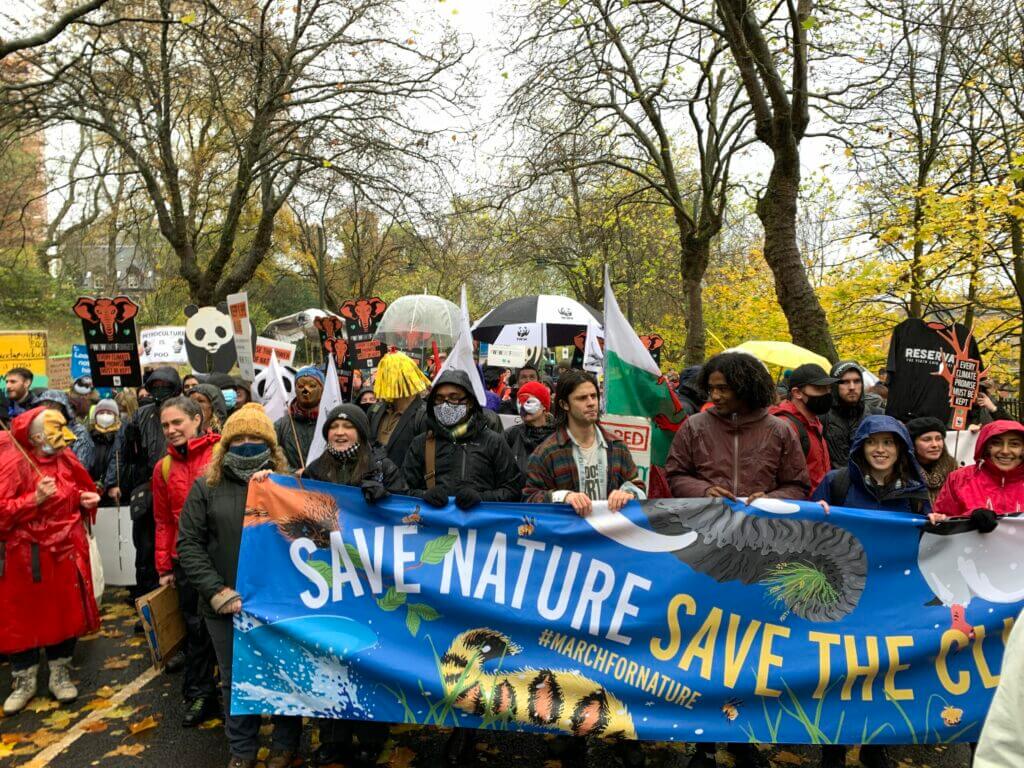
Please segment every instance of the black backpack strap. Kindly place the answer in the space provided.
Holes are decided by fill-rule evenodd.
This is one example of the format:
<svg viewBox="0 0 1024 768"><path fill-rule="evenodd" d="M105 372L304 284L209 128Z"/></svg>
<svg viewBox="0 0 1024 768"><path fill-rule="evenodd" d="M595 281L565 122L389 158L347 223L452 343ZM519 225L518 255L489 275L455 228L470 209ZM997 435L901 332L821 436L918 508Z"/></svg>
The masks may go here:
<svg viewBox="0 0 1024 768"><path fill-rule="evenodd" d="M810 439L806 428L800 419L793 414L785 411L782 411L775 415L784 418L795 426L797 431L802 451L806 458L810 448Z"/></svg>
<svg viewBox="0 0 1024 768"><path fill-rule="evenodd" d="M845 503L850 487L850 478L849 469L844 467L836 471L832 478L830 485L830 497L828 500L829 504L841 506Z"/></svg>

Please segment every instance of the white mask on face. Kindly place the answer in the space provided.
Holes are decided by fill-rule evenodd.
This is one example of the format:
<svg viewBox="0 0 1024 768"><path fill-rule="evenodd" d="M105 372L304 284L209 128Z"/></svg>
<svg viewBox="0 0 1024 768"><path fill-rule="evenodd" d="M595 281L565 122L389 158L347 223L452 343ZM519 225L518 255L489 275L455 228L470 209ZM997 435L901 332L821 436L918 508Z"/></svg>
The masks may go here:
<svg viewBox="0 0 1024 768"><path fill-rule="evenodd" d="M527 415L534 415L543 410L543 405L537 397L530 396L520 404L521 410Z"/></svg>
<svg viewBox="0 0 1024 768"><path fill-rule="evenodd" d="M96 414L95 421L98 426L105 428L112 426L116 420L116 416L109 412L104 411Z"/></svg>

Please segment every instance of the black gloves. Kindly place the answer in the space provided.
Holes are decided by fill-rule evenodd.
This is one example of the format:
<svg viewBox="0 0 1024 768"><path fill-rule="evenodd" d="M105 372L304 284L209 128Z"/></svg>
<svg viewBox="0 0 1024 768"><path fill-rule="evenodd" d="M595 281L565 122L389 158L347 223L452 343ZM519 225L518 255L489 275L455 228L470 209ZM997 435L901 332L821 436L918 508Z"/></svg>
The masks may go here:
<svg viewBox="0 0 1024 768"><path fill-rule="evenodd" d="M367 478L363 480L360 487L365 500L369 504L373 504L380 501L388 496L389 492L379 480Z"/></svg>
<svg viewBox="0 0 1024 768"><path fill-rule="evenodd" d="M446 506L448 502L448 494L446 489L440 486L436 486L426 490L423 495L424 502L434 507L440 508Z"/></svg>
<svg viewBox="0 0 1024 768"><path fill-rule="evenodd" d="M481 503L482 499L480 493L470 486L464 486L458 490L455 496L455 503L458 508L465 511Z"/></svg>
<svg viewBox="0 0 1024 768"><path fill-rule="evenodd" d="M970 515L970 519L980 533L991 533L997 526L997 517L994 511L986 508L973 509Z"/></svg>

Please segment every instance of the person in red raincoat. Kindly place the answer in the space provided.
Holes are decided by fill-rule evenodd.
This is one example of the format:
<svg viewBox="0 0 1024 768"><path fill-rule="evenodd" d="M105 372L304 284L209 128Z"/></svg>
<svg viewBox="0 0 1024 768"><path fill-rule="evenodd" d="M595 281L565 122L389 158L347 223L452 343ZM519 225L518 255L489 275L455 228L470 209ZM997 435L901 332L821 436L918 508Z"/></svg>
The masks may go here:
<svg viewBox="0 0 1024 768"><path fill-rule="evenodd" d="M164 401L160 406L159 419L167 446L167 454L155 465L151 481L155 527L155 563L161 585L176 584L179 604L186 627L184 657L173 658L168 666L184 666L182 693L187 705L182 722L183 727L196 727L217 711L217 691L214 673L215 655L211 639L198 609L199 595L178 563L177 544L180 513L195 481L204 474L220 435L210 431L199 402L180 395Z"/></svg>
<svg viewBox="0 0 1024 768"><path fill-rule="evenodd" d="M99 629L99 612L93 593L89 548L84 519L100 503L95 483L67 445L73 438L62 414L39 406L14 418L10 430L0 436L0 565L0 653L10 657L14 689L3 705L5 716L21 710L36 693L39 650L45 647L50 671L49 688L58 701L65 702L78 697L70 678L70 664L77 637Z"/></svg>
<svg viewBox="0 0 1024 768"><path fill-rule="evenodd" d="M975 449L975 464L955 470L949 475L933 506L932 522L937 522L959 517L970 517L983 533L995 529L998 516L1024 512L1024 424L1010 420L997 420L983 426L979 434Z"/></svg>

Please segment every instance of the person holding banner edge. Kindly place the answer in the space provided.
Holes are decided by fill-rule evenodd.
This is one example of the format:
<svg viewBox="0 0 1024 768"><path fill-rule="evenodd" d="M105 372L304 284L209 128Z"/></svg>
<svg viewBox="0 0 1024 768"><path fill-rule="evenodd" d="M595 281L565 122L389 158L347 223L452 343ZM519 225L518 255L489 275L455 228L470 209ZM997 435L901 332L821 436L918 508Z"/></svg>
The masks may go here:
<svg viewBox="0 0 1024 768"><path fill-rule="evenodd" d="M353 404L343 404L331 409L323 426L323 432L327 445L323 454L314 460L300 473L303 478L360 488L367 503L372 505L392 493L403 494L406 489L400 470L391 462L380 448L374 449L368 437L369 424L360 406ZM309 761L315 765L327 765L339 763L374 766L388 736L387 726L381 723L331 719L320 722L320 745ZM354 744L354 736L358 739L358 751Z"/></svg>
<svg viewBox="0 0 1024 768"><path fill-rule="evenodd" d="M235 588L249 480L261 480L270 471L287 472L287 461L278 443L274 427L259 404L246 404L228 418L204 476L195 482L185 502L179 522L178 555L182 569L200 595L199 606L210 634L219 665L225 709L225 728L231 756L228 768L255 768L261 718L255 715L235 716L230 713L233 643L232 617L242 611L242 599ZM302 725L301 717L273 716L272 750L266 764L268 768L284 768L291 765L298 751Z"/></svg>

